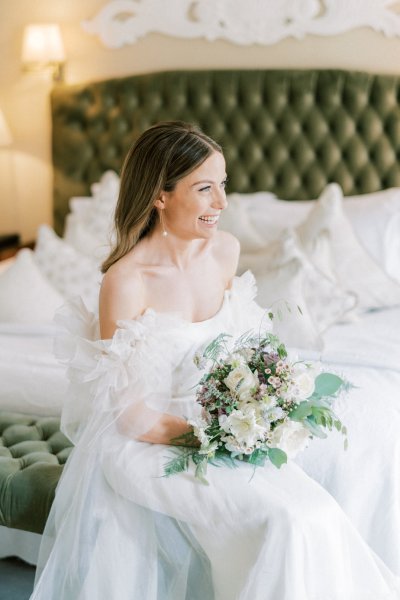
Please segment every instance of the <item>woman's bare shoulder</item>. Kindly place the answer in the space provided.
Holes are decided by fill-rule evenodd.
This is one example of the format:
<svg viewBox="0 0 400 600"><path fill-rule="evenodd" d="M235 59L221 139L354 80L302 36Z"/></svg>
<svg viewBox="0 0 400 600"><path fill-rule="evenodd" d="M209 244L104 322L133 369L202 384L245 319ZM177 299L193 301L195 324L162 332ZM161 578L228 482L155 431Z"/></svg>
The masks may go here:
<svg viewBox="0 0 400 600"><path fill-rule="evenodd" d="M118 320L132 319L143 313L145 309L145 290L141 268L132 261L122 259L110 267L103 278L100 291L99 304L99 314L101 337L106 338L112 337Z"/></svg>

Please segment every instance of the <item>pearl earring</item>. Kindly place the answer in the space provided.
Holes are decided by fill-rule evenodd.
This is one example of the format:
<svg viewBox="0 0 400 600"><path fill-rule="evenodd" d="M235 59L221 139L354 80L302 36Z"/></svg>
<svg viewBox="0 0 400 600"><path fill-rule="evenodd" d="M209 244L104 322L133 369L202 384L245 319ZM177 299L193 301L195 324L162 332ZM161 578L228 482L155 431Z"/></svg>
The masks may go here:
<svg viewBox="0 0 400 600"><path fill-rule="evenodd" d="M168 235L168 233L165 228L164 221L162 214L162 208L159 213L161 228L162 226L162 235L163 237L167 237Z"/></svg>

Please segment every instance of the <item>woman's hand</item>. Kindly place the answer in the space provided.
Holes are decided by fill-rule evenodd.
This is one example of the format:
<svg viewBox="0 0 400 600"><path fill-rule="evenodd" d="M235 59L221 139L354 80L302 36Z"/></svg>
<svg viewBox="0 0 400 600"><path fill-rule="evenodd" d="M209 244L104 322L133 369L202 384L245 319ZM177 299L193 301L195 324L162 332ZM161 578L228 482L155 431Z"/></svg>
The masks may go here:
<svg viewBox="0 0 400 600"><path fill-rule="evenodd" d="M192 426L190 426L184 418L163 413L152 428L144 434L136 438L140 441L157 444L172 445L195 447L200 445L198 440L194 435Z"/></svg>

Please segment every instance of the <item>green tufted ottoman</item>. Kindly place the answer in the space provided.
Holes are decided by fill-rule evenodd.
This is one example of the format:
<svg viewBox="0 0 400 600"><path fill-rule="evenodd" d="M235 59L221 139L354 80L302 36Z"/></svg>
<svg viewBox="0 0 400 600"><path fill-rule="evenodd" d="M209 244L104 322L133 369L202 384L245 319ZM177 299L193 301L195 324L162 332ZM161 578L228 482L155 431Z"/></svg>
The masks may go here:
<svg viewBox="0 0 400 600"><path fill-rule="evenodd" d="M72 443L59 431L59 420L53 417L45 418L0 411L0 525L42 534L53 499L56 487L64 465L72 449Z"/></svg>

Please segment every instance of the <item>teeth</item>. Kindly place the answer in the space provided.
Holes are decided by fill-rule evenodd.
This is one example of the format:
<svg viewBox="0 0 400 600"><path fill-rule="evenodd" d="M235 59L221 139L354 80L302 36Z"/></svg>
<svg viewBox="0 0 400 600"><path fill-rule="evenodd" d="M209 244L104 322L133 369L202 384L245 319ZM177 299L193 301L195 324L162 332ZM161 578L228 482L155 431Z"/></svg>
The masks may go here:
<svg viewBox="0 0 400 600"><path fill-rule="evenodd" d="M218 221L219 215L211 217L200 217L199 219L207 223L214 223Z"/></svg>

